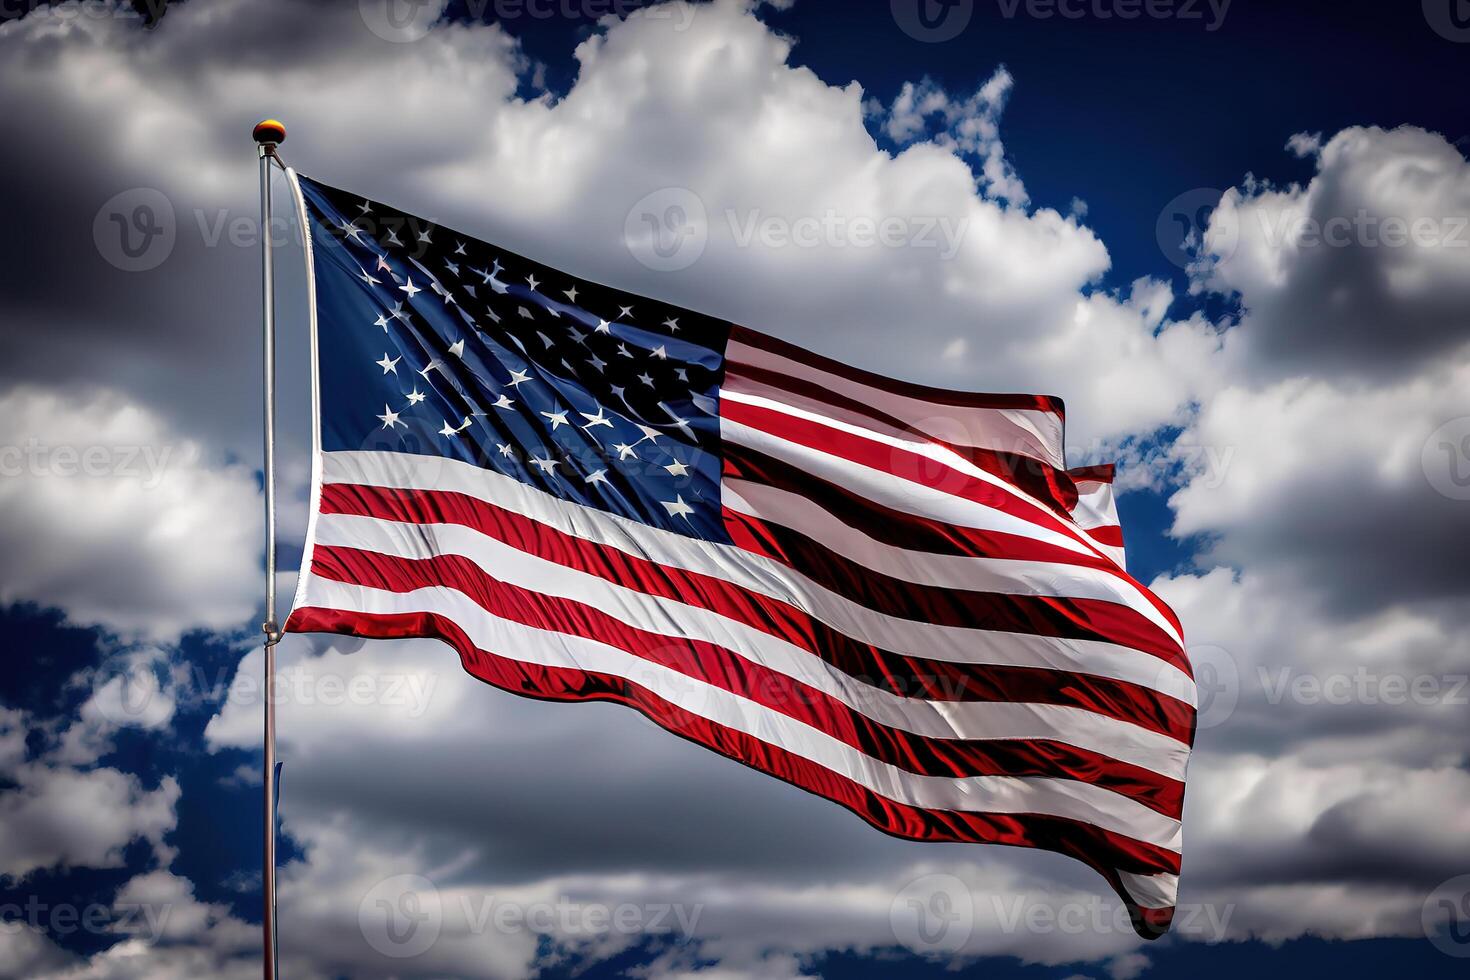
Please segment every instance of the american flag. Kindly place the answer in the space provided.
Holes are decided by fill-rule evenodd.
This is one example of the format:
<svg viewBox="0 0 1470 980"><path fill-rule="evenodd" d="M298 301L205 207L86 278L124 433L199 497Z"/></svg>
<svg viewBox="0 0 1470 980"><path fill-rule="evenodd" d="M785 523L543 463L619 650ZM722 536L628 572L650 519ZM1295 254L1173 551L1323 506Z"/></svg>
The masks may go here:
<svg viewBox="0 0 1470 980"><path fill-rule="evenodd" d="M1125 571L1109 468L1065 469L1062 402L1049 396L975 394L924 387L877 376L707 315L586 281L425 220L302 178L316 289L319 429L308 552L288 629L381 638L436 637L452 645L470 674L511 693L559 701L613 701L636 708L665 729L846 807L882 831L913 840L999 843L1060 851L1095 867L1121 896L1140 935L1166 932L1175 907L1185 769L1194 731L1195 687L1175 614Z"/></svg>

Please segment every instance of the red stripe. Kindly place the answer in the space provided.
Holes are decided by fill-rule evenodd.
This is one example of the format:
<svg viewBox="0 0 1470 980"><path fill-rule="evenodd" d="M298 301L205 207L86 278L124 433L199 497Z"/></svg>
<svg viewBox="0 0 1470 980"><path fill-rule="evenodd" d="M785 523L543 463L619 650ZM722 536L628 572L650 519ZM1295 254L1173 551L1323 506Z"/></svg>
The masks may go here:
<svg viewBox="0 0 1470 980"><path fill-rule="evenodd" d="M945 405L991 409L1028 410L1047 412L1064 419L1064 402L1058 397L1045 395L978 393L936 388L892 379L827 358L744 326L734 325L731 330L730 342L764 350L824 372L840 376L861 384L913 398ZM738 361L738 352L734 352L731 361Z"/></svg>
<svg viewBox="0 0 1470 980"><path fill-rule="evenodd" d="M1171 608L1110 559L1093 552L1083 554L1016 534L964 527L890 508L808 473L791 464L756 450L726 441L722 454L724 476L762 483L809 499L842 523L893 547L938 554L1062 564L1102 571L1123 580L1139 592L1182 635L1182 625Z"/></svg>
<svg viewBox="0 0 1470 980"><path fill-rule="evenodd" d="M1064 520L1047 507L1033 500L1014 494L935 459L827 425L772 409L726 399L721 402L721 417L795 444L843 459L893 477L977 503L1071 538L1090 550L1092 546L1069 520ZM725 445L739 441L726 434Z"/></svg>
<svg viewBox="0 0 1470 980"><path fill-rule="evenodd" d="M1099 525L1099 526L1083 529L1087 534L1100 543L1115 547L1122 547L1124 543L1121 527L1117 525Z"/></svg>
<svg viewBox="0 0 1470 980"><path fill-rule="evenodd" d="M636 683L616 676L516 662L476 648L456 623L433 613L374 615L305 606L292 612L286 628L291 632L325 632L373 638L439 637L455 648L469 674L511 693L555 701L612 701L633 707L664 728L737 761L849 808L870 824L890 834L910 840L994 843L1045 849L1075 857L1104 874L1131 908L1135 903L1118 885L1114 869L1141 875L1179 872L1180 857L1176 852L1076 820L1039 814L1014 815L918 808L887 799L807 759L674 706Z"/></svg>
<svg viewBox="0 0 1470 980"><path fill-rule="evenodd" d="M1049 740L942 739L919 735L876 721L821 690L743 658L714 643L637 629L585 604L532 591L496 579L468 559L455 555L413 560L353 548L325 547L316 550L311 571L322 578L399 593L440 586L461 592L496 617L538 629L596 640L755 702L826 733L873 758L913 773L937 776L1026 775L1069 779L1095 784L1130 797L1176 820L1181 816L1183 783L1093 751Z"/></svg>
<svg viewBox="0 0 1470 980"><path fill-rule="evenodd" d="M1031 667L961 664L891 652L853 638L818 621L788 603L746 590L716 577L664 565L564 533L539 522L472 497L450 491L413 491L330 483L322 488L321 513L365 516L404 523L461 525L534 555L650 595L698 606L796 645L860 681L903 696L956 701L1017 701L1078 707L1145 727L1187 743L1191 741L1194 711L1186 703L1147 688L1104 677Z"/></svg>
<svg viewBox="0 0 1470 980"><path fill-rule="evenodd" d="M746 365L732 365L727 368L724 389L763 396L765 389L776 389L786 400L793 396L814 404L796 405L827 414L834 408L930 443L944 446L977 466L1003 479L1064 515L1068 515L1077 503L1077 488L1067 472L1031 455L948 441L870 405L814 383L764 368ZM747 391L740 379L755 381L755 389Z"/></svg>
<svg viewBox="0 0 1470 980"><path fill-rule="evenodd" d="M1070 468L1065 472L1077 483L1086 482L1093 482L1107 484L1112 484L1115 478L1116 468L1115 464L1110 463Z"/></svg>

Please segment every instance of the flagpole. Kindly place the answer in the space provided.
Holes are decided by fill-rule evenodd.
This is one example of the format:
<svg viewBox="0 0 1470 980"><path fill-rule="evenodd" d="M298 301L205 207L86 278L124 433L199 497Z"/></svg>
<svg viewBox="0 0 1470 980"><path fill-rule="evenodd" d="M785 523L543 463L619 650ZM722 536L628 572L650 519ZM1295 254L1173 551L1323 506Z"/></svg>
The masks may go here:
<svg viewBox="0 0 1470 980"><path fill-rule="evenodd" d="M254 127L252 135L257 145L260 180L262 258L264 419L263 470L265 521L265 564L266 584L264 634L264 760L263 764L264 808L263 887L263 980L277 980L276 890L276 770L274 679L276 668L276 646L282 636L276 618L276 536L274 463L275 441L275 337L271 178L270 170L279 144L285 139L285 128L275 120L264 120Z"/></svg>

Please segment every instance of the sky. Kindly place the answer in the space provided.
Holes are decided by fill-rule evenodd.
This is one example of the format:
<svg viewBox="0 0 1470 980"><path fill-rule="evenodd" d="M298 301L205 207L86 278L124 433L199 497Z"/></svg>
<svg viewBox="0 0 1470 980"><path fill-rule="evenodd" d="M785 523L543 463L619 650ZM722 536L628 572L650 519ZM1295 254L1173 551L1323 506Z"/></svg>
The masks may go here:
<svg viewBox="0 0 1470 980"><path fill-rule="evenodd" d="M251 977L259 972L262 607L258 184L249 127L267 115L287 122L286 160L304 172L583 276L759 328L830 356L915 382L972 390L1052 392L1067 400L1069 465L1117 461L1130 570L1179 612L1204 695L1189 779L1179 917L1169 938L1144 944L1094 874L1052 853L890 840L839 808L690 745L613 705L554 705L516 699L470 679L441 644L289 636L281 646L281 954L283 976L468 978L1139 977L1298 974L1460 976L1470 952L1470 569L1453 543L1470 534L1470 143L1461 98L1470 31L1463 4L1081 0L636 3L589 0L189 0L153 6L8 3L0 14L0 106L9 124L0 310L0 606L10 667L0 681L0 978ZM304 292L300 245L279 223L281 592L289 596L305 528L308 430ZM639 248L628 227L673 201L688 205L699 248L670 263ZM410 957L373 911L410 895L433 913L434 941ZM900 242L865 248L841 233L853 219L898 221ZM826 221L815 241L744 234ZM955 912L929 929L910 904Z"/></svg>

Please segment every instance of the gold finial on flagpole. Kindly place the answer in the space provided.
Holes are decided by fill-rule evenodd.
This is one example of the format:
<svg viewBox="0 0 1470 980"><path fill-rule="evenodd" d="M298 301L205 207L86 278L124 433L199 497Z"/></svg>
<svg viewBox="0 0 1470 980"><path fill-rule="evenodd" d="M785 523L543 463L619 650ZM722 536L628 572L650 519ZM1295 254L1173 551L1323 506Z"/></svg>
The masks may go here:
<svg viewBox="0 0 1470 980"><path fill-rule="evenodd" d="M263 120L256 124L252 132L253 140L269 152L286 139L286 131L284 125L279 121L273 118Z"/></svg>

